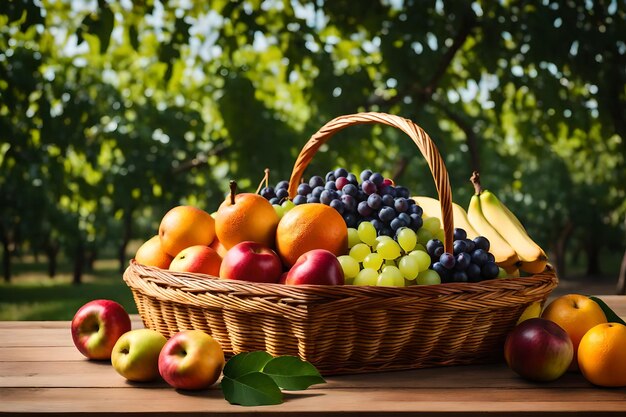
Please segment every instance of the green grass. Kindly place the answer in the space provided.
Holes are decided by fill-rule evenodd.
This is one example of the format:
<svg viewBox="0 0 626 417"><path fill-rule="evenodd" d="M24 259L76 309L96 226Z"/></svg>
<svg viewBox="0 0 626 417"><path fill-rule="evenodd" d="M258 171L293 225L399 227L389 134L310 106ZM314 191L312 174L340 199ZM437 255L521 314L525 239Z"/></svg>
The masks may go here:
<svg viewBox="0 0 626 417"><path fill-rule="evenodd" d="M137 311L131 292L122 279L122 274L117 270L118 263L113 260L98 261L94 266L94 272L83 275L83 283L79 285L72 285L70 267L65 264L60 265L58 275L51 279L47 275L44 264L30 260L16 263L11 283L7 284L3 282L0 285L0 320L71 320L77 310L84 304L89 301L102 298L118 301L131 315Z"/></svg>

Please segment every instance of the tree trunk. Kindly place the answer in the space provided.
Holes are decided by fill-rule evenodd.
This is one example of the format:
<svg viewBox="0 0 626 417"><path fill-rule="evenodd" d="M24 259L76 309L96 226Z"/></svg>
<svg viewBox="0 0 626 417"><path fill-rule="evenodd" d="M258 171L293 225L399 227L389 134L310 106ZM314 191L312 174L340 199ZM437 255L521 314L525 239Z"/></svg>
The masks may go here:
<svg viewBox="0 0 626 417"><path fill-rule="evenodd" d="M626 295L626 252L625 250L624 255L621 264L618 280L616 292L619 295Z"/></svg>
<svg viewBox="0 0 626 417"><path fill-rule="evenodd" d="M45 251L48 262L48 274L50 278L54 278L56 276L57 268L57 257L59 250L58 245L50 241L45 247Z"/></svg>
<svg viewBox="0 0 626 417"><path fill-rule="evenodd" d="M561 279L565 278L566 274L566 250L568 241L571 234L573 230L573 226L572 222L568 220L561 231L557 240L553 247L553 251L555 256L555 260L554 264L556 271L557 277Z"/></svg>
<svg viewBox="0 0 626 417"><path fill-rule="evenodd" d="M85 250L83 242L79 238L76 249L75 254L74 264L73 279L73 284L77 285L82 283L82 278L85 261Z"/></svg>
<svg viewBox="0 0 626 417"><path fill-rule="evenodd" d="M593 277L601 275L601 271L599 259L599 246L595 240L595 239L588 237L585 247L587 262L586 275Z"/></svg>
<svg viewBox="0 0 626 417"><path fill-rule="evenodd" d="M3 271L4 281L8 284L11 280L11 255L10 246L8 240L3 237L2 241L3 247Z"/></svg>
<svg viewBox="0 0 626 417"><path fill-rule="evenodd" d="M11 256L12 256L9 236L1 222L0 223L0 239L2 240L3 254L3 271L4 281L8 284L11 280Z"/></svg>
<svg viewBox="0 0 626 417"><path fill-rule="evenodd" d="M91 272L95 271L94 270L94 264L97 258L97 249L95 245L88 248L90 249L86 251L86 271Z"/></svg>
<svg viewBox="0 0 626 417"><path fill-rule="evenodd" d="M120 273L124 272L126 268L126 249L128 244L131 239L132 235L132 209L126 209L124 215L124 228L123 232L122 241L118 251L119 269Z"/></svg>

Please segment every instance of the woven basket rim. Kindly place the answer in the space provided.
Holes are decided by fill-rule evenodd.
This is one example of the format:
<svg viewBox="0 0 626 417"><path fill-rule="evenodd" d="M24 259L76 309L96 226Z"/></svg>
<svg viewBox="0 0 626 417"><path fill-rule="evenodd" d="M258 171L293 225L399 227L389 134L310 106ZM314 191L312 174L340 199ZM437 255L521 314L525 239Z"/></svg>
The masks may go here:
<svg viewBox="0 0 626 417"><path fill-rule="evenodd" d="M416 285L401 287L360 286L350 285L288 285L277 283L262 283L250 281L227 280L214 276L199 273L177 272L139 264L132 258L123 277L129 287L138 289L137 280L141 280L156 287L172 289L183 292L195 293L212 292L227 292L250 297L276 296L300 298L309 296L314 297L322 297L330 299L342 299L348 297L366 297L385 298L418 296L423 297L436 297L457 295L467 297L473 295L482 295L489 291L499 290L516 292L540 286L554 287L558 284L558 279L553 269L548 267L541 273L523 277L499 278L472 283L444 283L429 285ZM537 299L545 296L540 290Z"/></svg>

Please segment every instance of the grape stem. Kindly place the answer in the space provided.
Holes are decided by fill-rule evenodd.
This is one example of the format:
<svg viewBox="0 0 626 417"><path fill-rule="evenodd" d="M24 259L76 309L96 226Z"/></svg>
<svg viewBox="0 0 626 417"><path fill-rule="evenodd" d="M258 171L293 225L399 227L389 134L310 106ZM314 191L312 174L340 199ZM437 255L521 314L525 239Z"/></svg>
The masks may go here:
<svg viewBox="0 0 626 417"><path fill-rule="evenodd" d="M231 205L234 205L235 203L235 198L237 190L237 184L235 180L230 180L229 184L230 188L230 193Z"/></svg>
<svg viewBox="0 0 626 417"><path fill-rule="evenodd" d="M480 195L482 193L483 189L481 185L480 178L480 173L477 171L473 171L472 175L470 178L470 180L474 187L476 195Z"/></svg>
<svg viewBox="0 0 626 417"><path fill-rule="evenodd" d="M266 188L269 187L269 178L270 170L269 168L265 168L264 172L264 176L259 184L259 185L255 193L258 195L262 188L264 183Z"/></svg>

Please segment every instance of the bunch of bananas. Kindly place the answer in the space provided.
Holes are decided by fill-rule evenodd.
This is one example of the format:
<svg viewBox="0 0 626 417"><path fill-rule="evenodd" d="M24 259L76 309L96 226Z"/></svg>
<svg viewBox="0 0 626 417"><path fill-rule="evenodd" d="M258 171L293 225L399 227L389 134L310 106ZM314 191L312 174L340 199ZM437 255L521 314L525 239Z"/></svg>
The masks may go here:
<svg viewBox="0 0 626 417"><path fill-rule="evenodd" d="M491 191L481 188L478 173L474 173L472 177L476 192L471 198L467 213L459 204L453 203L454 227L465 229L469 239L480 235L486 237L491 243L490 251L494 256L497 264L506 270L509 276L519 276L519 270L532 274L543 272L547 264L547 256L543 249L532 240L519 220ZM425 216L441 218L441 207L438 200L428 197L417 196L412 198L422 207Z"/></svg>

